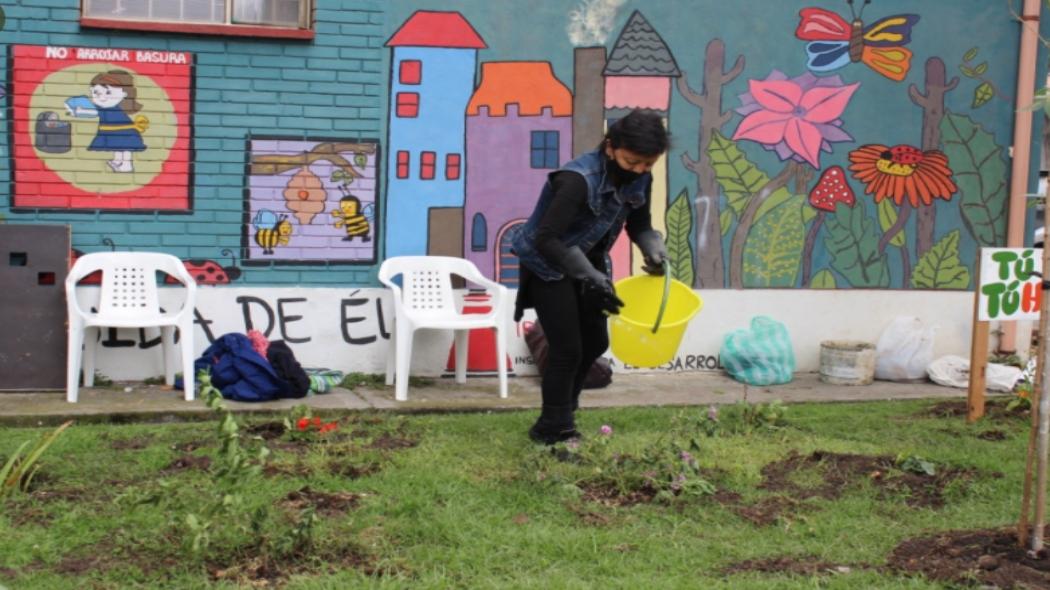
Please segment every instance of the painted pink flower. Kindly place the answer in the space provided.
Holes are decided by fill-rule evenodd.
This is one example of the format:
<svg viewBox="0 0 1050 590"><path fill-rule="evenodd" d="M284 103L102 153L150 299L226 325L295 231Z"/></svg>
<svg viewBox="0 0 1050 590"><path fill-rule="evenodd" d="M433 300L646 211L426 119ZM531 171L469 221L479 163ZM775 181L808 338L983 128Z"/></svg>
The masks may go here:
<svg viewBox="0 0 1050 590"><path fill-rule="evenodd" d="M852 137L842 130L840 117L860 83L844 85L837 76L819 78L808 73L790 80L783 73L775 71L765 80L749 80L750 91L740 97L742 105L736 112L745 115L733 136L734 141L744 139L757 142L767 149L775 151L782 160L790 158L808 163L819 170L820 151L831 152L831 142L851 141Z"/></svg>

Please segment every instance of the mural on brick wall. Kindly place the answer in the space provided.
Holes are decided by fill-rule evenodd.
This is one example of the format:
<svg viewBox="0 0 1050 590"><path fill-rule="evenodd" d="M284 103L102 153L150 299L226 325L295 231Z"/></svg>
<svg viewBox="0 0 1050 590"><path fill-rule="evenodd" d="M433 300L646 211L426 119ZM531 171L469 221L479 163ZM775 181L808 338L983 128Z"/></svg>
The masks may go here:
<svg viewBox="0 0 1050 590"><path fill-rule="evenodd" d="M126 49L16 45L11 48L12 161L13 177L13 207L67 210L182 211L190 209L192 55L185 52Z"/></svg>
<svg viewBox="0 0 1050 590"><path fill-rule="evenodd" d="M300 137L253 137L248 141L249 159L245 211L243 264L260 263L373 263L376 259L376 208L378 143L373 141L304 139Z"/></svg>
<svg viewBox="0 0 1050 590"><path fill-rule="evenodd" d="M843 0L839 7L795 6L791 22L767 30L762 40L781 48L773 61L749 59L750 45L720 34L705 41L691 77L660 28L681 29L679 22L655 20L621 0L585 0L563 15L571 50L571 79L559 75L541 46L489 47L486 31L461 12L419 10L406 16L386 44L391 50L389 193L391 209L386 238L387 254L444 254L469 258L488 275L511 287L517 284L517 261L507 246L507 235L530 214L545 176L573 157L598 146L607 124L635 107L661 113L675 137L672 152L655 167L652 200L654 226L664 233L676 277L698 288L833 288L970 289L976 248L1004 243L1008 199L1006 149L975 112L997 96L1009 103L976 46L964 52L957 69L972 82L961 101L950 95L960 84L939 55L915 54L915 39L935 32L937 19L882 7L886 4ZM615 279L638 271L629 243L622 235L609 254ZM478 51L514 56L513 60L479 61ZM897 100L897 111L873 109L871 101ZM681 136L680 128L696 128L696 136Z"/></svg>

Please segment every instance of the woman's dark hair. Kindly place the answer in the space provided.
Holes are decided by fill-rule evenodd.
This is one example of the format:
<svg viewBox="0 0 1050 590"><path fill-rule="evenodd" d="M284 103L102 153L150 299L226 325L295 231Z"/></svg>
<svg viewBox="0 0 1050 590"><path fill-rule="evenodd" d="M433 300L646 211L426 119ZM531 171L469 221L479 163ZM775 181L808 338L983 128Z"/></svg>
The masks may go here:
<svg viewBox="0 0 1050 590"><path fill-rule="evenodd" d="M657 156L666 152L669 146L669 135L663 124L661 117L653 111L641 109L635 109L611 125L605 135L613 149L622 148L643 156Z"/></svg>

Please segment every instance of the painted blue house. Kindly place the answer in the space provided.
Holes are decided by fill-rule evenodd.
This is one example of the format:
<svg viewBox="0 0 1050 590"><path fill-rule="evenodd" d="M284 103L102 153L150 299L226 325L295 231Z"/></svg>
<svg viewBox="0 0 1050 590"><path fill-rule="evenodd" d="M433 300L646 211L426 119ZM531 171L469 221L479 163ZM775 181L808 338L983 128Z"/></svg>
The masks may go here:
<svg viewBox="0 0 1050 590"><path fill-rule="evenodd" d="M392 48L387 180L386 255L458 254L440 248L438 252L429 247L430 236L452 233L449 227L431 228L431 216L442 209L457 209L463 206L465 194L465 111L473 91L478 49L486 47L484 41L458 12L417 11L391 37L385 45Z"/></svg>

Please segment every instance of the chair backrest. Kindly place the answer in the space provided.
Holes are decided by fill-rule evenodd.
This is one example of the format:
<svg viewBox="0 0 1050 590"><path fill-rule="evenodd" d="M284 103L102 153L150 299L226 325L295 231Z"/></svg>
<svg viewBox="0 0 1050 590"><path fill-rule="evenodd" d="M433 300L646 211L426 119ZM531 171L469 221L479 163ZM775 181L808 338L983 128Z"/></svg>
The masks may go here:
<svg viewBox="0 0 1050 590"><path fill-rule="evenodd" d="M401 256L389 258L382 263L379 273L379 280L392 289L396 297L400 290L400 305L407 311L429 314L439 314L447 312L459 313L453 294L452 275L458 275L469 280L482 274L470 260L460 258L439 256ZM395 279L399 274L402 278L400 286L396 284Z"/></svg>
<svg viewBox="0 0 1050 590"><path fill-rule="evenodd" d="M192 304L196 285L180 259L170 254L143 252L97 252L79 257L68 275L66 287L70 297L74 297L76 283L93 272L101 271L102 275L98 314L103 315L133 318L156 316L160 311L157 284L157 271L179 278L187 290L187 303Z"/></svg>

